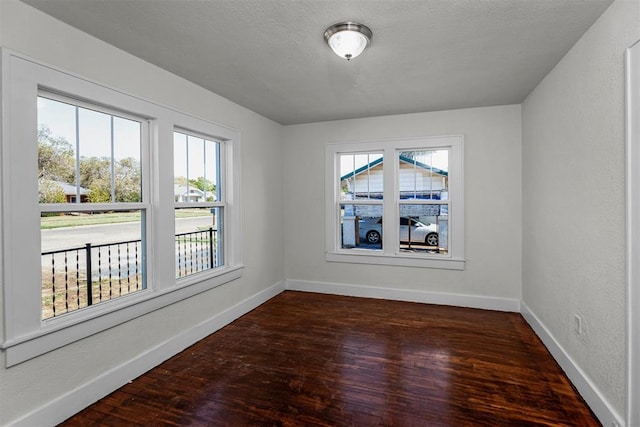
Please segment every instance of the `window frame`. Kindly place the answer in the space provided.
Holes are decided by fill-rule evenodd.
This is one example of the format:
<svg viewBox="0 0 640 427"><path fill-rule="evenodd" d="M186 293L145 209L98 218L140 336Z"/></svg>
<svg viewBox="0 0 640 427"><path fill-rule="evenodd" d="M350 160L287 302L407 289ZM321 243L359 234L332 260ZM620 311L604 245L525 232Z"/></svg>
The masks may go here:
<svg viewBox="0 0 640 427"><path fill-rule="evenodd" d="M239 278L243 272L240 197L240 133L236 130L132 95L57 68L45 65L3 47L1 51L2 84L0 164L2 168L0 175L0 233L3 262L0 272L2 276L4 328L1 347L5 352L5 366L12 366L65 345ZM38 199L37 142L37 97L41 91L57 94L95 106L144 118L149 124L148 155L147 187L148 199L142 202L148 206L146 218L147 238L146 289L135 293L43 321L41 317L41 272L33 265L40 265L40 207ZM225 163L227 174L225 225L225 266L205 272L187 283L176 284L174 271L175 267L173 174L161 173L173 168L173 132L175 128L191 129L196 132L215 136L226 144L227 157ZM68 204L48 204L47 209L74 210L90 205L86 203ZM113 204L93 204L92 208L114 210ZM124 203L118 207L126 208L128 204ZM134 203L136 210L141 205Z"/></svg>
<svg viewBox="0 0 640 427"><path fill-rule="evenodd" d="M377 264L459 270L464 270L464 176L463 153L464 137L461 135L401 139L327 143L325 147L325 219L326 223L325 260L331 262L341 262L363 264ZM399 232L399 205L417 201L400 199L398 152L409 150L433 150L436 149L449 149L449 213L449 250L447 254L417 254L400 251ZM377 250L353 248L343 249L340 244L340 173L339 156L343 154L364 153L369 152L383 152L383 185L384 191L383 198L382 249ZM419 200L419 204L433 204L440 201L433 200L428 203ZM359 199L358 203L369 201Z"/></svg>
<svg viewBox="0 0 640 427"><path fill-rule="evenodd" d="M226 198L227 194L226 182L227 164L226 160L227 156L228 146L226 141L218 137L193 130L177 127L173 131L186 135L214 142L219 144L218 156L217 173L221 182L216 183L218 187L216 192L221 196L217 196L215 201L209 202L174 202L174 215L177 210L183 208L221 208L222 212L222 217L219 221L222 225L222 264L218 266L180 277L176 277L177 282L181 285L187 285L200 280L199 278L216 269L222 268L226 265L227 259L226 251L227 249L227 240L225 235L227 208ZM176 175L172 166L172 179ZM175 225L175 215L174 217L174 227ZM172 149L175 149L175 143Z"/></svg>
<svg viewBox="0 0 640 427"><path fill-rule="evenodd" d="M384 165L382 161L383 177L383 198L379 198L371 197L370 186L370 169L368 166L377 161L369 161L371 155L375 156L379 155L384 156L384 152L372 151L359 151L355 152L344 152L336 153L336 164L338 176L337 178L339 189L336 208L338 209L339 222L343 219L339 214L349 205L354 206L380 207L380 211L384 213ZM357 180L354 180L354 184L353 199L341 199L342 191L341 181L342 175L341 167L342 162L341 158L343 155L354 156L354 168L352 172L354 179L356 170L359 170L363 167L355 168L355 155L368 155L367 172L368 176L367 189L367 198L357 199ZM339 230L339 234L338 238L340 250L351 250L355 248L344 248L344 238L342 234L344 233L344 224ZM378 220L382 231L384 228L384 223ZM380 241L380 245L384 245L384 241ZM384 157L379 158L383 160Z"/></svg>
<svg viewBox="0 0 640 427"><path fill-rule="evenodd" d="M120 117L140 123L140 163L141 173L140 202L118 202L114 201L101 203L79 202L74 195L74 201L67 203L39 203L40 214L46 213L127 211L135 210L140 212L141 216L140 224L142 275L141 289L133 293L116 297L99 303L106 303L147 289L147 258L148 239L152 236L149 218L151 207L149 194L150 180L150 166L149 157L151 121L147 118L138 116L78 99L41 89L37 96L85 109L116 117ZM95 305L74 309L66 313L43 319L43 322L48 323L61 316L70 315L79 310L92 309ZM79 165L76 165L76 174L79 170ZM74 146L74 153L78 147ZM77 186L79 182L72 183ZM111 188L112 198L114 193ZM79 116L75 116L76 121Z"/></svg>

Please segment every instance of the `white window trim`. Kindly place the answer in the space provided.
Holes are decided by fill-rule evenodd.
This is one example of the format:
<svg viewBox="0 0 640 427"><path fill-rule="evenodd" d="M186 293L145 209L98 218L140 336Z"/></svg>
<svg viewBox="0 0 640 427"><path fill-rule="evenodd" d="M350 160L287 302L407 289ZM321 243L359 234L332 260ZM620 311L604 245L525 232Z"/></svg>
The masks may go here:
<svg viewBox="0 0 640 427"><path fill-rule="evenodd" d="M77 75L45 65L3 47L1 56L2 78L2 138L0 148L0 183L2 190L0 201L1 273L3 289L4 328L1 347L5 352L5 365L9 367L150 312L239 278L243 270L241 241L240 172L240 132L223 126L119 91ZM37 157L37 113L36 100L40 90L61 94L118 111L131 112L134 116L149 119L150 129L148 188L147 232L147 289L106 302L43 321L41 315L40 271L33 265L40 265L40 210L37 193L37 169L34 162ZM193 280L177 283L175 277L174 213L173 174L165 172L173 170L173 131L177 127L214 136L226 144L226 159L225 266L193 275ZM68 205L57 205L63 210L74 210Z"/></svg>
<svg viewBox="0 0 640 427"><path fill-rule="evenodd" d="M640 407L637 403L640 398L640 228L640 40L626 50L626 185L627 213L626 217L627 241L627 386L627 402L626 421L629 426L640 425Z"/></svg>
<svg viewBox="0 0 640 427"><path fill-rule="evenodd" d="M325 259L330 262L339 262L365 264L377 264L459 270L464 270L464 248L463 137L459 135L387 140L328 143L325 148L325 192L326 248ZM449 171L449 248L448 255L412 254L399 251L399 231L397 226L383 226L383 250L351 249L342 249L340 243L340 220L338 207L340 190L339 175L340 177L339 153L376 152L383 152L386 165L383 170L384 184L383 221L390 225L398 222L399 196L396 182L398 178L397 154L398 150L415 149L436 149L445 148L450 150Z"/></svg>

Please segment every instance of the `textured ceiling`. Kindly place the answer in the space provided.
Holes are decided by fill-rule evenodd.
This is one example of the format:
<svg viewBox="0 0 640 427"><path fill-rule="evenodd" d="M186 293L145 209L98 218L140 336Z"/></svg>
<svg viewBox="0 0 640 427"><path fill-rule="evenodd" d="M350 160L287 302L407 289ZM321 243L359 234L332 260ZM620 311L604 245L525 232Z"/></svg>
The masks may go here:
<svg viewBox="0 0 640 427"><path fill-rule="evenodd" d="M611 0L189 0L22 0L46 13L282 124L292 124L381 115L520 103L610 4ZM323 41L325 27L344 20L359 21L373 30L373 44L359 57L349 62L335 56Z"/></svg>

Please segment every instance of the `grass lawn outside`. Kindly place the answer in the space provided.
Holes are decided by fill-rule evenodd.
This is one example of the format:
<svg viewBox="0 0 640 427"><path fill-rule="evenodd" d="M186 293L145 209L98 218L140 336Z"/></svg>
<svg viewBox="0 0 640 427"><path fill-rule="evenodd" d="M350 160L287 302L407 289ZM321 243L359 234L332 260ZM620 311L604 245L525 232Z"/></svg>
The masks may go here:
<svg viewBox="0 0 640 427"><path fill-rule="evenodd" d="M86 213L63 214L52 216L41 216L41 229L51 229L67 227L74 227L78 226L108 224L130 222L140 222L140 212L135 211L133 212L128 212ZM185 218L210 216L209 208L203 209L197 209L180 209L176 210L176 218Z"/></svg>

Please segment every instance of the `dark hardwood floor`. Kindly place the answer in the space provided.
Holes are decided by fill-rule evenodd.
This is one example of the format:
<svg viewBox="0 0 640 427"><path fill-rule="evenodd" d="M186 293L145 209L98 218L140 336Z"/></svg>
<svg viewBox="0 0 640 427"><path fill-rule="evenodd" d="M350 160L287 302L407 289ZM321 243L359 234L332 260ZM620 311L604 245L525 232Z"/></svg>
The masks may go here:
<svg viewBox="0 0 640 427"><path fill-rule="evenodd" d="M451 307L286 291L213 335L199 342L67 420L63 426L115 426L126 425L155 426L545 426L596 426L600 425L541 342L519 314Z"/></svg>

